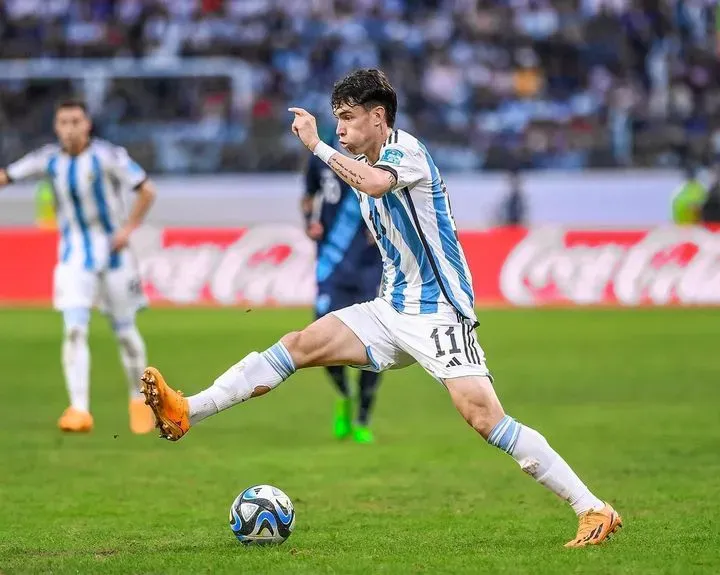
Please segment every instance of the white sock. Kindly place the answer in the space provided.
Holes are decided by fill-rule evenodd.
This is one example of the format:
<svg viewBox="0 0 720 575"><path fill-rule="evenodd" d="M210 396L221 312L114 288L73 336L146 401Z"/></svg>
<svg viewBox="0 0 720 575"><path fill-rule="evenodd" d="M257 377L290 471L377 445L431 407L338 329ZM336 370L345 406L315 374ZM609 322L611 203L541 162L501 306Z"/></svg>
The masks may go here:
<svg viewBox="0 0 720 575"><path fill-rule="evenodd" d="M146 348L145 343L134 322L130 323L120 324L115 325L115 331L119 347L121 362L127 377L129 396L130 400L143 398L140 388L140 379L147 364Z"/></svg>
<svg viewBox="0 0 720 575"><path fill-rule="evenodd" d="M561 498L567 501L578 515L591 509L601 509L605 504L594 495L590 491L565 461L550 446L544 437L533 429L523 425L506 415L493 429L488 438L488 442L509 454L518 462L524 471Z"/></svg>
<svg viewBox="0 0 720 575"><path fill-rule="evenodd" d="M74 326L66 329L62 347L62 363L65 380L71 407L83 411L89 411L89 380L90 358L87 336L87 326Z"/></svg>
<svg viewBox="0 0 720 575"><path fill-rule="evenodd" d="M230 367L227 371L217 378L211 387L195 395L188 397L191 426L195 425L204 419L234 405L245 401L250 398L258 387L266 387L272 390L294 373L295 369L291 356L283 344L278 342L263 353L252 352L242 360Z"/></svg>

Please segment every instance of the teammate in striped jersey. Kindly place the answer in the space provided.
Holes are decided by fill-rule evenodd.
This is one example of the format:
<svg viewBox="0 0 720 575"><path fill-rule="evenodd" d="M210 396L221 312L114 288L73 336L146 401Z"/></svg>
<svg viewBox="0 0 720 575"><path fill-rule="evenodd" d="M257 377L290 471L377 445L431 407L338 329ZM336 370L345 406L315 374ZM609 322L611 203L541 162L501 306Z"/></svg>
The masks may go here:
<svg viewBox="0 0 720 575"><path fill-rule="evenodd" d="M52 186L59 224L58 262L54 271L53 304L64 317L64 334L62 346L62 365L70 402L58 422L60 429L70 432L87 432L93 428L93 420L89 406L89 375L90 357L87 338L91 309L96 305L108 315L116 336L129 387L129 413L131 430L136 433L151 432L155 424L152 412L144 403L138 382L146 363L145 343L135 324L135 312L146 305L135 260L128 246L130 234L140 225L154 200L155 192L144 170L130 158L124 149L103 141L90 138L91 122L83 101L69 100L59 104L55 114L54 127L59 143L41 148L0 170L0 186L16 181L34 178L47 178ZM137 195L128 218L125 218L122 191L134 189Z"/></svg>
<svg viewBox="0 0 720 575"><path fill-rule="evenodd" d="M306 147L356 190L361 203L362 214L382 253L385 285L381 297L326 314L300 332L289 333L263 353L252 352L218 378L210 388L186 399L168 386L157 368L148 368L143 375L145 396L154 411L164 437L175 441L201 420L231 406L270 391L300 368L334 365L357 365L376 371L397 368L416 362L443 384L461 415L487 442L512 456L524 471L570 504L580 519L577 534L566 546L576 547L601 543L622 524L613 507L597 498L538 432L506 415L496 395L483 353L474 337L476 321L471 276L457 236L445 185L426 147L409 133L394 128L397 105L396 93L382 72L375 70L357 70L335 85L331 100L341 146L356 157L351 159L319 140L315 119L302 108L290 108L295 115L292 130Z"/></svg>

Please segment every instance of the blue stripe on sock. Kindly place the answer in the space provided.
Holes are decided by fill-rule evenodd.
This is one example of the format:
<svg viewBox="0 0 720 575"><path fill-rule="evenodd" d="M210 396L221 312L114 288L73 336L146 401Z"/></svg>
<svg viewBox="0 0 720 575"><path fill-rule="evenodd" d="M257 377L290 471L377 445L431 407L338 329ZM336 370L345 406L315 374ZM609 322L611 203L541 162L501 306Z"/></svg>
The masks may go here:
<svg viewBox="0 0 720 575"><path fill-rule="evenodd" d="M521 425L511 417L506 415L492 430L488 438L489 443L508 453L514 449L521 427Z"/></svg>
<svg viewBox="0 0 720 575"><path fill-rule="evenodd" d="M294 363L286 347L279 341L274 347L279 354L284 358L284 362L286 366L287 366L291 373L294 373L295 369Z"/></svg>
<svg viewBox="0 0 720 575"><path fill-rule="evenodd" d="M289 353L285 347L280 341L262 353L264 357L283 379L286 379L292 375L295 371L295 367L292 359Z"/></svg>
<svg viewBox="0 0 720 575"><path fill-rule="evenodd" d="M493 445L497 445L497 441L502 435L509 424L512 418L506 415L499 421L493 429L488 437L488 442Z"/></svg>
<svg viewBox="0 0 720 575"><path fill-rule="evenodd" d="M285 372L280 363L276 359L273 355L267 352L263 352L263 356L268 362L271 366L278 374L282 379L286 378Z"/></svg>
<svg viewBox="0 0 720 575"><path fill-rule="evenodd" d="M508 447L507 453L512 454L514 450L520 434L522 427L522 425L518 423L516 427L516 431L511 439L510 445Z"/></svg>

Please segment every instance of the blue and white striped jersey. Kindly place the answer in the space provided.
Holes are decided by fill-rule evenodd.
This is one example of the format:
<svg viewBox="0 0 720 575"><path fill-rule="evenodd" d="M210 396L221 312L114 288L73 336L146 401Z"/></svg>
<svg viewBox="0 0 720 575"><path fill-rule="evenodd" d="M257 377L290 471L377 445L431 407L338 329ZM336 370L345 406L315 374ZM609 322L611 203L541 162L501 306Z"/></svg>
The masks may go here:
<svg viewBox="0 0 720 575"><path fill-rule="evenodd" d="M145 171L131 159L124 148L113 145L103 140L93 139L85 150L75 157L64 152L59 145L49 145L30 153L7 167L6 172L11 181L46 177L52 185L61 237L59 244L59 257L62 262L80 265L89 270L113 269L120 266L121 254L109 252L111 238L126 216L122 193L126 189L136 189L147 177Z"/></svg>
<svg viewBox="0 0 720 575"><path fill-rule="evenodd" d="M373 166L393 173L397 181L396 187L378 200L358 192L363 216L375 238L383 257L383 285L381 295L398 311L410 314L427 314L436 312L443 307L451 306L462 316L475 323L474 298L471 275L458 237L445 185L428 151L421 142L406 132L394 129L380 151L380 160ZM366 156L358 156L358 160L368 163Z"/></svg>

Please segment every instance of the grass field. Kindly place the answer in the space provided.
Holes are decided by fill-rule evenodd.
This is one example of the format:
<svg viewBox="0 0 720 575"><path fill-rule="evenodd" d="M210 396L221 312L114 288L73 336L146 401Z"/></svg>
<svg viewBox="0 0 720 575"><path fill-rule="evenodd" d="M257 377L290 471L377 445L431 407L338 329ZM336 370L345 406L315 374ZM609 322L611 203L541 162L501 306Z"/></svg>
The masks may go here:
<svg viewBox="0 0 720 575"><path fill-rule="evenodd" d="M606 547L567 551L561 545L575 533L576 521L570 509L527 477L509 457L479 440L454 411L443 389L416 367L388 374L381 386L374 427L379 442L371 446L335 442L329 434L334 392L320 370L302 372L268 396L243 404L201 424L178 444L128 434L125 384L111 334L101 317L94 318L92 329L92 405L97 429L89 436L62 436L54 425L67 400L59 369L60 318L46 310L0 310L0 573L514 573L720 573L720 311L643 309L634 311L508 310L482 312L479 334L507 411L541 431L599 495L612 501L625 518L625 527ZM163 309L146 312L140 320L153 363L163 368L172 383L190 394L202 388L249 350L269 346L285 331L304 325L310 314L304 311L184 310ZM234 538L227 524L228 507L240 490L257 483L273 483L291 495L297 510L297 530L282 547L245 549Z"/></svg>

